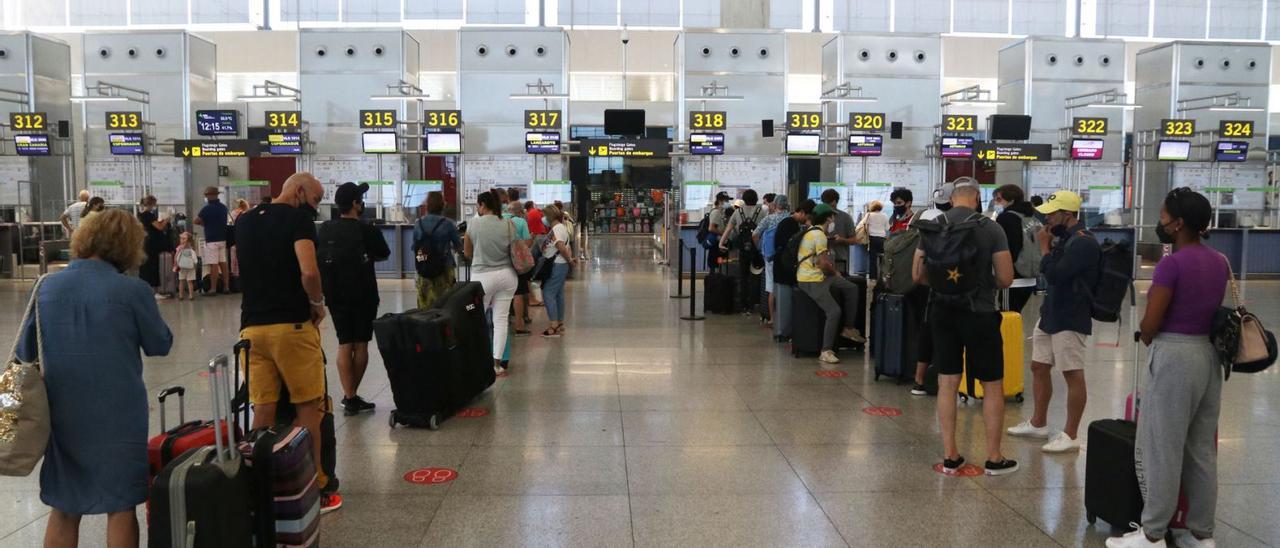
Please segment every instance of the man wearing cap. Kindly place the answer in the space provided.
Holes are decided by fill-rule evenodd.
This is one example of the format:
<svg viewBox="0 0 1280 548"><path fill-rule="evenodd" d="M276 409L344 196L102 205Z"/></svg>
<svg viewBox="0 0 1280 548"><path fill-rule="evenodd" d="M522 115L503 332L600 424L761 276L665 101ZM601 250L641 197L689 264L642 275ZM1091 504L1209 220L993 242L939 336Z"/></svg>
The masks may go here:
<svg viewBox="0 0 1280 548"><path fill-rule="evenodd" d="M1037 210L1046 216L1046 222L1037 237L1041 255L1041 273L1047 279L1048 289L1040 308L1040 317L1032 337L1032 364L1034 413L1032 418L1008 430L1010 435L1050 440L1041 447L1043 451L1053 453L1079 451L1078 431L1087 400L1084 370L1088 341L1092 326L1090 287L1097 278L1101 252L1099 243L1085 228L1079 217L1082 199L1072 191L1060 190L1051 195ZM1063 431L1055 431L1047 425L1048 408L1052 395L1052 369L1062 372L1067 388L1067 417Z"/></svg>
<svg viewBox="0 0 1280 548"><path fill-rule="evenodd" d="M856 314L842 314L843 310L855 310L859 305L861 290L857 285L843 277L837 269L829 251L827 234L823 228L835 216L835 210L826 204L818 203L808 217L809 222L802 239L797 258L798 265L796 277L799 289L815 301L824 312L825 320L822 348L819 357L820 362L831 364L840 362L834 352L837 334L859 342L864 340L856 325ZM832 290L840 294L841 301L837 302ZM841 323L846 323L841 331Z"/></svg>
<svg viewBox="0 0 1280 548"><path fill-rule="evenodd" d="M207 203L199 212L193 223L204 227L204 242L201 255L204 265L209 268L208 272L210 284L205 295L226 294L230 287L230 272L227 266L228 261L226 244L229 220L229 210L219 199L220 190L215 186L208 186L204 192ZM223 284L219 290L219 280Z"/></svg>
<svg viewBox="0 0 1280 548"><path fill-rule="evenodd" d="M365 207L363 197L369 188L368 183L345 182L336 189L334 200L341 217L324 222L319 229L318 258L325 297L338 339L337 367L343 392L341 404L347 416L374 411L375 405L358 396L358 389L368 365L368 344L372 337L372 324L377 315L379 296L373 263L389 258L390 250L380 229L360 219Z"/></svg>

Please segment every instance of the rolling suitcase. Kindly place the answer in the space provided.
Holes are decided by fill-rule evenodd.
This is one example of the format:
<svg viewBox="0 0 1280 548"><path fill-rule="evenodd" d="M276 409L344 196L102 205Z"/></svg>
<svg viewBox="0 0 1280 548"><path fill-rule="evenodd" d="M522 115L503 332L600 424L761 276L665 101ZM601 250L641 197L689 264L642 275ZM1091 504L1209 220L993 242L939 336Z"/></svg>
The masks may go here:
<svg viewBox="0 0 1280 548"><path fill-rule="evenodd" d="M436 429L441 421L450 416L494 383L495 377L483 303L483 288L478 282L459 283L437 301L438 307L426 310L416 309L400 314L387 314L374 321L374 333L387 370L396 409L392 412L388 423L393 428L399 424Z"/></svg>
<svg viewBox="0 0 1280 548"><path fill-rule="evenodd" d="M1127 523L1140 523L1143 502L1137 478L1134 456L1136 433L1136 423L1127 420L1104 419L1091 422L1088 427L1088 445L1086 453L1086 473L1085 496L1086 520L1092 524L1099 517L1114 527L1127 527Z"/></svg>
<svg viewBox="0 0 1280 548"><path fill-rule="evenodd" d="M174 269L174 254L170 252L162 252L159 257L159 272L160 282L159 293L166 295L176 295L178 290L178 274Z"/></svg>
<svg viewBox="0 0 1280 548"><path fill-rule="evenodd" d="M159 403L161 432L148 440L148 458L150 473L153 478L172 460L192 449L215 445L214 420L185 422L185 387L174 386L162 390L157 397ZM167 427L166 414L166 398L175 394L179 397L179 423L171 429ZM240 438L240 430L234 423L234 417L232 422L220 421L224 437L234 440Z"/></svg>
<svg viewBox="0 0 1280 548"><path fill-rule="evenodd" d="M1022 315L1012 311L1000 311L1001 321L1000 330L1003 352L1003 397L1012 398L1018 402L1024 401L1024 344ZM967 372L962 375L959 390L962 401L972 397L980 399L984 397L982 384L968 377Z"/></svg>
<svg viewBox="0 0 1280 548"><path fill-rule="evenodd" d="M709 272L704 279L704 307L706 312L718 314L733 314L736 310L735 304L736 294L736 280L730 276L721 272Z"/></svg>
<svg viewBox="0 0 1280 548"><path fill-rule="evenodd" d="M148 545L153 548L182 547L208 548L249 547L254 545L252 515L254 503L249 469L233 446L233 440L224 437L225 429L212 429L215 434L215 444L190 450L164 466L151 486L149 500ZM208 364L215 420L227 423L232 420L230 389L227 385L228 357L220 355Z"/></svg>
<svg viewBox="0 0 1280 548"><path fill-rule="evenodd" d="M873 316L872 344L876 381L882 376L896 379L899 383L914 376L917 346L911 334L915 325L906 296L881 292L878 296Z"/></svg>
<svg viewBox="0 0 1280 548"><path fill-rule="evenodd" d="M815 356L821 353L825 326L825 313L812 298L797 286L791 291L791 349L794 357ZM863 345L837 335L836 344L837 348L849 348L860 349ZM856 318L864 317L860 311L841 310L846 317L851 313Z"/></svg>
<svg viewBox="0 0 1280 548"><path fill-rule="evenodd" d="M306 428L293 426L271 426L253 430L239 446L240 453L251 472L253 486L254 510L253 528L257 546L304 547L319 546L320 492L316 468L312 455L313 445L311 434Z"/></svg>

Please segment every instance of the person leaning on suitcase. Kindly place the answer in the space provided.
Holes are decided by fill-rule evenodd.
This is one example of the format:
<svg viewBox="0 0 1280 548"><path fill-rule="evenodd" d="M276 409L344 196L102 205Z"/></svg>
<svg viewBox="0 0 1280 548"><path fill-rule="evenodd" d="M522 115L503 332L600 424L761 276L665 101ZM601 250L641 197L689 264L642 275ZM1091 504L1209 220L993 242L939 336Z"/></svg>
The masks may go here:
<svg viewBox="0 0 1280 548"><path fill-rule="evenodd" d="M961 374L968 368L969 376L982 382L986 394L1002 394L1003 364L1000 318L995 305L995 291L1010 286L1013 279L1013 264L1004 232L996 223L978 214L979 190L975 185L955 186L951 196L952 208L944 213L937 222L921 221L916 223L922 232L922 241L913 263L913 276L917 284L931 286L929 327L934 347L934 364L939 370L937 409L944 445L944 471L950 474L958 472L965 462L958 449L955 438L957 408L956 403ZM962 265L940 271L940 267L928 265L936 258L925 256L931 239L941 237L941 233L930 234L926 225L930 223L942 226L964 224L976 220L978 225L969 229L962 246L976 248L976 253ZM1003 431L1004 398L989 397L982 399L987 445L986 474L1000 475L1016 472L1017 461L1005 458L1001 452L1001 438ZM968 294L956 296L940 285L954 282L957 286L974 287Z"/></svg>
<svg viewBox="0 0 1280 548"><path fill-rule="evenodd" d="M324 195L322 184L310 173L300 172L290 176L285 182L280 194L268 204L262 204L239 217L236 224L238 261L240 265L243 291L241 306L241 338L251 342L248 378L250 401L254 407L253 428L275 426L276 408L282 384L288 388L297 413L295 425L306 427L312 434L314 463L323 463L320 429L323 416L322 403L326 397L324 358L318 326L326 316L321 277L316 257L316 209ZM340 507L343 499L336 493L327 491L328 475L318 470L317 482L322 492L321 513L327 513Z"/></svg>
<svg viewBox="0 0 1280 548"><path fill-rule="evenodd" d="M1040 317L1032 336L1032 365L1034 414L1030 419L1008 429L1009 435L1047 439L1041 450L1052 453L1079 451L1078 430L1087 400L1084 372L1088 342L1093 323L1091 297L1087 290L1097 278L1102 249L1096 239L1086 232L1078 214L1083 200L1072 191L1059 190L1037 209L1047 220L1037 237L1041 258L1041 272L1050 286L1040 307ZM1063 430L1056 433L1047 426L1048 407L1052 396L1052 373L1053 368L1061 372L1067 385L1067 419Z"/></svg>
<svg viewBox="0 0 1280 548"><path fill-rule="evenodd" d="M797 257L798 261L797 278L799 289L815 301L825 314L825 322L822 347L819 360L824 363L836 364L840 361L834 352L837 335L859 342L865 341L856 325L856 315L850 313L846 319L842 309L854 310L859 306L861 289L838 271L829 251L827 230L808 230L804 235ZM817 204L808 218L808 227L826 227L835 215L835 210L826 204ZM840 293L842 302L836 302L833 290ZM846 322L841 331L841 322Z"/></svg>

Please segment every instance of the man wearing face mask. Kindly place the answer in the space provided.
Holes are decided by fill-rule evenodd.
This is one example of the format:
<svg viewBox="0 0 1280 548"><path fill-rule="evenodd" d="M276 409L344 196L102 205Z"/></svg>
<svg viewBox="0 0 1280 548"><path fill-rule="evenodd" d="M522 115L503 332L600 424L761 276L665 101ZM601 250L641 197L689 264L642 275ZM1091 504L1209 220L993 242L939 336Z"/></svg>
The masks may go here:
<svg viewBox="0 0 1280 548"><path fill-rule="evenodd" d="M1091 300L1088 290L1097 278L1101 249L1096 239L1085 230L1078 214L1083 200L1073 192L1059 189L1037 210L1046 216L1046 223L1037 236L1042 272L1049 286L1040 311L1040 319L1032 335L1032 364L1034 413L1032 418L1007 430L1010 435L1050 440L1041 447L1043 451L1053 453L1079 451L1078 430L1087 400L1084 370L1088 341L1092 329ZM1051 373L1055 368L1062 373L1067 387L1067 419L1063 430L1056 432L1047 426L1048 407L1052 396L1052 382Z"/></svg>
<svg viewBox="0 0 1280 548"><path fill-rule="evenodd" d="M1032 205L1025 200L1025 193L1019 185L1007 184L996 189L993 196L992 204L997 224L1005 231L1010 251L1015 261L1015 281L1008 291L1008 309L1021 313L1034 291L1040 271L1041 255L1035 239L1043 226L1043 222Z"/></svg>
<svg viewBox="0 0 1280 548"><path fill-rule="evenodd" d="M890 199L893 205L893 212L890 218L890 227L889 232L890 236L907 230L914 218L914 213L912 209L913 199L913 194L908 188L898 188L891 192Z"/></svg>

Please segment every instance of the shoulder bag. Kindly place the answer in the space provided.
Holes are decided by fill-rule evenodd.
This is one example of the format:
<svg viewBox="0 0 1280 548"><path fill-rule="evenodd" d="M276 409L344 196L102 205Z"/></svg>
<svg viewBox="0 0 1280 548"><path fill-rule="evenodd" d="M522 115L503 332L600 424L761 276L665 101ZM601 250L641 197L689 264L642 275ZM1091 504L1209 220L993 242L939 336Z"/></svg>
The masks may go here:
<svg viewBox="0 0 1280 548"><path fill-rule="evenodd" d="M510 253L512 266L518 275L522 275L528 273L534 266L534 258L525 241L516 239L514 223L508 219L508 223L510 238Z"/></svg>
<svg viewBox="0 0 1280 548"><path fill-rule="evenodd" d="M51 429L49 403L42 373L43 344L37 303L38 289L45 278L41 277L34 285L29 303L23 316L10 358L0 376L0 476L28 476L44 455L50 438ZM23 334L22 326L33 316L36 335L36 355L34 361L24 362L17 357L17 349Z"/></svg>
<svg viewBox="0 0 1280 548"><path fill-rule="evenodd" d="M1240 299L1239 287L1228 263L1229 273L1228 281L1234 308L1221 307L1215 315L1211 332L1211 339L1223 363L1226 378L1231 372L1256 373L1267 369L1277 360L1277 342L1273 333L1265 329L1259 318L1247 311Z"/></svg>

